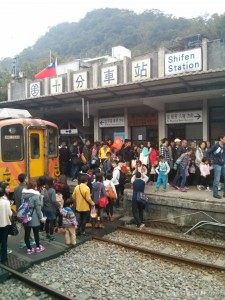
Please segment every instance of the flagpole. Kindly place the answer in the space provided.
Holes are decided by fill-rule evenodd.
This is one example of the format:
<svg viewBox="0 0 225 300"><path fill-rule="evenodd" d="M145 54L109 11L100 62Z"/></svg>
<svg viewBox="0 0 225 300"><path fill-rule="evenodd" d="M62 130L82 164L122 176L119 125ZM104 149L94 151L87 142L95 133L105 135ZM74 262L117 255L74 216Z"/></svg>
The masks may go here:
<svg viewBox="0 0 225 300"><path fill-rule="evenodd" d="M51 65L52 57L51 48L50 50L50 63Z"/></svg>

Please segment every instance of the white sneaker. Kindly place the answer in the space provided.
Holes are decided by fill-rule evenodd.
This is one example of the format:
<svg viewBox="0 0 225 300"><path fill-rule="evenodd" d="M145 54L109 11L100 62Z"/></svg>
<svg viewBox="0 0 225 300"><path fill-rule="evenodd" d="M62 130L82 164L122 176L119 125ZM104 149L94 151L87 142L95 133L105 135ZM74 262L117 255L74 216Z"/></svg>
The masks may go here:
<svg viewBox="0 0 225 300"><path fill-rule="evenodd" d="M142 230L145 226L145 224L141 224L139 228L139 230Z"/></svg>
<svg viewBox="0 0 225 300"><path fill-rule="evenodd" d="M206 189L207 192L211 192L211 190L208 186Z"/></svg>
<svg viewBox="0 0 225 300"><path fill-rule="evenodd" d="M201 185L197 185L197 188L200 192L201 190Z"/></svg>

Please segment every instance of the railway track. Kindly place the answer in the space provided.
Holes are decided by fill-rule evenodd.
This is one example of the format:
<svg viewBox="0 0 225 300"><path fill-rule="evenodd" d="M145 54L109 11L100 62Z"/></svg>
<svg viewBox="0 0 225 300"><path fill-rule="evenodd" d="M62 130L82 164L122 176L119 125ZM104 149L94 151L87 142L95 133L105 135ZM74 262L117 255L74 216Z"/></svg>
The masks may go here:
<svg viewBox="0 0 225 300"><path fill-rule="evenodd" d="M163 259L186 264L198 267L202 267L214 270L225 271L225 247L202 242L198 242L193 240L182 238L173 237L169 235L154 233L143 230L143 231L126 227L119 226L115 232L106 237L92 237L92 239L98 241L120 246L127 249L140 252L146 254Z"/></svg>
<svg viewBox="0 0 225 300"><path fill-rule="evenodd" d="M0 264L0 267L9 273L11 273L13 277L17 278L20 281L31 287L33 289L35 289L39 291L42 291L51 296L55 298L52 299L63 300L74 300L74 298L71 298L71 297L44 284L32 279L29 277L9 267L5 265Z"/></svg>

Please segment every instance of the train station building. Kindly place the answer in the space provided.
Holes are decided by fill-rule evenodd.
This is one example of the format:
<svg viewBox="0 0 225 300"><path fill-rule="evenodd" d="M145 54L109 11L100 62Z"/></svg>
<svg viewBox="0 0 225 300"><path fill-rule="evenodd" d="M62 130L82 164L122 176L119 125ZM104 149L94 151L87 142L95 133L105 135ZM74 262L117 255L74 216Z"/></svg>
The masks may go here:
<svg viewBox="0 0 225 300"><path fill-rule="evenodd" d="M129 50L121 46L112 48L112 55L74 61L69 64L58 66L57 76L38 80L17 77L8 84L8 101L0 102L0 107L27 109L33 116L52 121L58 124L61 134L65 136L71 136L77 132L84 137L90 137L94 140L104 140L119 135L123 138L130 138L136 142L149 140L158 143L162 138L167 137L171 140L176 138L200 141L205 140L215 141L219 134L225 134L225 42L220 40L210 41L205 37L197 36L181 40L172 48L168 49L164 47L155 52L147 53L138 57L132 57Z"/></svg>

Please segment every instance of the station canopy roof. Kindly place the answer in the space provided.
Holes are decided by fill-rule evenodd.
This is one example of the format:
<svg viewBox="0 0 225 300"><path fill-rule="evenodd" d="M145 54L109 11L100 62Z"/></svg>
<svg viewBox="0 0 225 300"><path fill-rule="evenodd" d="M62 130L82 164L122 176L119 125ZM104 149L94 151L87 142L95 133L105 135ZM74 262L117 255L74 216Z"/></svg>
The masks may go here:
<svg viewBox="0 0 225 300"><path fill-rule="evenodd" d="M26 110L22 109L16 109L6 108L2 108L4 109L0 109L0 118L1 120L5 119L18 118L30 118L32 117L30 113Z"/></svg>
<svg viewBox="0 0 225 300"><path fill-rule="evenodd" d="M81 104L82 98L89 101L90 107L90 114L94 114L96 110L103 109L109 109L123 107L130 107L142 104L152 106L154 109L154 104L172 103L186 101L192 101L204 99L212 99L221 97L225 95L225 67L224 69L210 70L203 72L196 72L176 75L164 78L156 78L135 82L105 87L101 87L93 89L89 89L77 92L77 91L66 92L58 94L25 99L0 102L0 107L18 108L43 113L44 111L48 114L58 113L62 115L64 113L73 111L82 112Z"/></svg>

